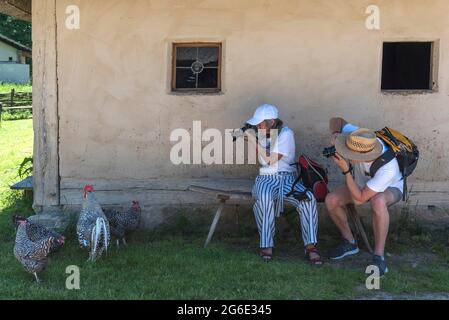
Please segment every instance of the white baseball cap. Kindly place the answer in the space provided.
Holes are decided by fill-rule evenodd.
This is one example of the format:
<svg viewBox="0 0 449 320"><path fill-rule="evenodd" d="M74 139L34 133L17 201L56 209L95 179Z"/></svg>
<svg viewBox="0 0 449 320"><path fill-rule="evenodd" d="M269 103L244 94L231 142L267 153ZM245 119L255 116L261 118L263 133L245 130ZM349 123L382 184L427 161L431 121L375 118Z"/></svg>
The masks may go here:
<svg viewBox="0 0 449 320"><path fill-rule="evenodd" d="M260 106L259 106L255 112L253 117L247 121L247 123L254 126L258 125L264 121L267 120L274 119L278 119L279 117L279 113L278 108L274 106L269 104L265 104Z"/></svg>

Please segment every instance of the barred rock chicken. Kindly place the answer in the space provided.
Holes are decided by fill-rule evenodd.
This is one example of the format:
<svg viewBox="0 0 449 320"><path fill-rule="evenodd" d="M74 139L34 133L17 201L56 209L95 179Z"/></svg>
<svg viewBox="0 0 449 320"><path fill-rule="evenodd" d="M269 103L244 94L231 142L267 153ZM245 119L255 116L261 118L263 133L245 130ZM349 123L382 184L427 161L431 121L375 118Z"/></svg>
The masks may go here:
<svg viewBox="0 0 449 320"><path fill-rule="evenodd" d="M22 264L26 271L34 275L38 283L41 282L37 274L44 270L48 262L48 255L56 251L64 244L65 238L59 234L50 230L39 224L31 222L25 218L18 216L13 216L13 222L17 228L17 232L14 250L14 255Z"/></svg>
<svg viewBox="0 0 449 320"><path fill-rule="evenodd" d="M121 239L125 247L127 245L125 237L126 233L133 231L137 229L140 221L141 209L140 205L138 201L132 201L132 207L128 211L124 212L120 212L115 210L105 209L104 208L104 212L110 224L111 234L117 238L117 246L118 248Z"/></svg>
<svg viewBox="0 0 449 320"><path fill-rule="evenodd" d="M110 238L110 229L108 221L104 213L93 192L93 187L88 185L84 187L84 195L81 213L77 225L77 236L81 247L90 250L88 261L95 261L101 257L102 253L108 249Z"/></svg>

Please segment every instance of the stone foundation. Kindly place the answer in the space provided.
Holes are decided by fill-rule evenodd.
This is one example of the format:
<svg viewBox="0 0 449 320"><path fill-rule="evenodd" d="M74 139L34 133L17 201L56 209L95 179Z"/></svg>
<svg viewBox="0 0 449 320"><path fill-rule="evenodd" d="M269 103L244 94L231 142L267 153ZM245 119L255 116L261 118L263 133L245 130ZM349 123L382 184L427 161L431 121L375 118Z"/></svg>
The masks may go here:
<svg viewBox="0 0 449 320"><path fill-rule="evenodd" d="M153 230L164 225L170 224L181 219L189 220L189 223L206 229L211 223L219 204L211 204L203 205L165 205L143 206L142 210L141 229ZM426 224L438 226L445 225L449 225L449 214L446 209L432 206L404 206L400 203L390 208L390 215L392 223L400 219L413 219L421 221ZM71 223L76 223L81 207L79 206L64 206L60 207L43 208L40 214L32 217L31 219L53 229L64 229ZM232 224L237 224L242 223L248 225L255 224L251 205L247 204L231 204L226 206L219 224L219 228L228 225L232 228ZM369 205L365 205L357 209L363 221L367 226L371 225L371 211ZM331 222L323 204L318 205L320 224ZM114 206L107 206L107 208L126 210L126 208ZM292 210L288 206L286 210Z"/></svg>

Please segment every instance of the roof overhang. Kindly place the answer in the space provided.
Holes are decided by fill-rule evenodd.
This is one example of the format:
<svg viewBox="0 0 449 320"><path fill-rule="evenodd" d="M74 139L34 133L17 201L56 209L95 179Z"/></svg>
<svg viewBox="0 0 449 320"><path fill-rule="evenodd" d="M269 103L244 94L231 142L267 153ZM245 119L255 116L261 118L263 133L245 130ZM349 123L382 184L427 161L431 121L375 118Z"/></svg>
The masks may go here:
<svg viewBox="0 0 449 320"><path fill-rule="evenodd" d="M32 16L31 9L31 0L0 0L0 13L8 15L18 19L27 21L31 21Z"/></svg>
<svg viewBox="0 0 449 320"><path fill-rule="evenodd" d="M1 34L0 35L0 42L3 42L15 48L24 52L25 53L31 53L32 51L32 49L13 40Z"/></svg>

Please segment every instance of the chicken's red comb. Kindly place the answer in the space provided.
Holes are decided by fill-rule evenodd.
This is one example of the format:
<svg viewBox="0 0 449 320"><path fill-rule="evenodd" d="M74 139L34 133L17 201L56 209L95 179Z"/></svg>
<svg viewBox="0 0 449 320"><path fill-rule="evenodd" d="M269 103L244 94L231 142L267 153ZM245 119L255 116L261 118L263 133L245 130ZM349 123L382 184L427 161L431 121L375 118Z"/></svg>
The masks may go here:
<svg viewBox="0 0 449 320"><path fill-rule="evenodd" d="M84 191L87 192L93 192L94 190L92 185L87 185L84 187Z"/></svg>

